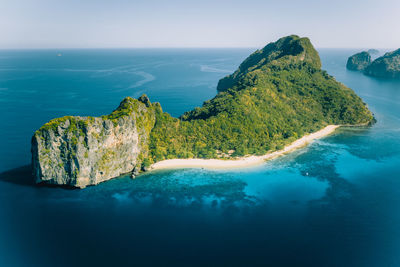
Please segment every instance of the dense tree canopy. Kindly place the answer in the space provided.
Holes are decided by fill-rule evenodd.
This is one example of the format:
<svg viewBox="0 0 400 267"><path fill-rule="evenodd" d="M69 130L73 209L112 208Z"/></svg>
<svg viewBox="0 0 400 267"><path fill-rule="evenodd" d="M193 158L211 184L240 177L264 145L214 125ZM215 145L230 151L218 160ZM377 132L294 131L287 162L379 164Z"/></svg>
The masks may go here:
<svg viewBox="0 0 400 267"><path fill-rule="evenodd" d="M153 162L173 158L209 158L241 156L251 154L263 154L269 151L280 149L286 144L304 135L318 130L329 124L346 124L353 125L370 123L375 119L365 104L353 91L337 81L331 76L321 69L321 63L317 52L313 47L308 39L295 36L288 36L266 46L263 50L258 50L243 62L235 73L222 79L218 86L219 94L211 100L204 102L203 106L183 114L179 119L162 112L161 108L157 109L156 123L151 133L149 162Z"/></svg>

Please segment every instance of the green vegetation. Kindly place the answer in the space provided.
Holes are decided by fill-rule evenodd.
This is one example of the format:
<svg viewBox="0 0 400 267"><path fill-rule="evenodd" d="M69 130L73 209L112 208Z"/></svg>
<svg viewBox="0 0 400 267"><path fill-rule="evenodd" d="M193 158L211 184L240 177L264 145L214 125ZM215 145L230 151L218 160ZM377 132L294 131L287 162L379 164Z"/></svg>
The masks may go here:
<svg viewBox="0 0 400 267"><path fill-rule="evenodd" d="M149 158L145 158L142 163L142 166L146 168L150 166L151 164L151 160Z"/></svg>
<svg viewBox="0 0 400 267"><path fill-rule="evenodd" d="M365 74L372 76L383 78L391 78L400 79L400 49L397 49L397 50L387 53L383 56L378 58L371 63L365 70Z"/></svg>
<svg viewBox="0 0 400 267"><path fill-rule="evenodd" d="M43 125L40 129L35 132L38 134L42 134L50 130L55 131L57 131L57 127L69 120L70 124L67 129L68 132L71 132L76 133L81 136L85 136L84 129L86 129L89 123L94 121L94 117L79 117L69 116L65 116L63 117L54 119Z"/></svg>
<svg viewBox="0 0 400 267"><path fill-rule="evenodd" d="M363 51L363 52L358 53L348 58L348 60L346 66L347 69L352 70L360 71L363 70L368 67L371 63L371 55L367 52Z"/></svg>
<svg viewBox="0 0 400 267"><path fill-rule="evenodd" d="M78 146L77 145L81 136L84 141L83 143L87 148L88 146L86 137L87 133L87 128L90 123L94 122L94 117L82 117L66 116L54 119L47 123L43 125L40 129L35 132L35 135L39 136L46 143L46 147L50 146L49 137L49 132L57 133L58 126L64 125L69 122L66 132L72 136L71 139L72 143L70 144L74 147Z"/></svg>
<svg viewBox="0 0 400 267"><path fill-rule="evenodd" d="M241 64L238 69L231 75L229 75L220 80L217 87L217 91L224 91L230 88L248 73L261 68L266 65L275 62L285 62L289 64L300 61L305 62L309 65L317 69L321 68L321 62L317 51L313 47L309 39L307 38L300 38L294 34L280 39L274 43L270 43L260 50L258 50L253 53L246 59Z"/></svg>
<svg viewBox="0 0 400 267"><path fill-rule="evenodd" d="M371 57L369 53L376 54L380 52L377 50L371 49L366 52L361 52L349 57L346 67L351 70L356 70L363 71L367 75L382 78L389 78L400 79L400 49L387 53L371 62Z"/></svg>
<svg viewBox="0 0 400 267"><path fill-rule="evenodd" d="M113 161L115 157L115 153L114 151L109 149L105 149L102 154L102 156L98 163L99 168L105 172L110 172L110 166L114 165L113 164Z"/></svg>
<svg viewBox="0 0 400 267"><path fill-rule="evenodd" d="M125 116L129 116L134 113L138 113L139 111L139 106L138 101L132 98L128 97L126 97L120 104L118 108L111 113L111 114L103 116L101 117L105 120L111 120L115 126L119 125L118 124L118 119L119 119Z"/></svg>
<svg viewBox="0 0 400 267"><path fill-rule="evenodd" d="M220 80L218 87L218 95L197 108L184 114L179 118L174 118L163 111L158 103L151 103L145 94L138 99L125 98L117 109L110 114L96 119L92 117L76 117L68 116L50 121L35 133L46 143L45 154L51 144L50 135L58 135L58 127L67 127L65 140L59 146L61 158L71 160L76 157L77 146L88 140L88 126L95 124L99 133L90 130L91 136L97 139L100 145L108 127L119 127L134 120L139 137L137 167L145 168L157 161L176 158L226 158L254 154L258 155L283 148L287 144L309 133L319 130L329 124L345 124L354 125L371 123L374 119L367 107L355 93L321 69L321 63L317 52L308 39L292 35L278 40L253 53L241 64L236 72ZM107 150L99 152L102 157L97 163L99 170L108 173L118 155L118 150ZM89 155L86 150L83 155L87 159Z"/></svg>
<svg viewBox="0 0 400 267"><path fill-rule="evenodd" d="M373 116L361 99L351 90L320 69L321 64L318 54L312 46L308 39L295 36L290 36L281 39L254 53L242 63L235 73L221 80L218 87L220 93L213 99L205 102L202 107L197 108L182 115L180 119L173 118L168 113L156 112L156 123L151 133L150 148L152 160L157 161L174 158L217 158L217 150L227 154L229 150L234 150L233 156L241 156L249 154L263 154L269 151L280 149L286 144L308 133L316 131L329 124L367 124L373 122Z"/></svg>

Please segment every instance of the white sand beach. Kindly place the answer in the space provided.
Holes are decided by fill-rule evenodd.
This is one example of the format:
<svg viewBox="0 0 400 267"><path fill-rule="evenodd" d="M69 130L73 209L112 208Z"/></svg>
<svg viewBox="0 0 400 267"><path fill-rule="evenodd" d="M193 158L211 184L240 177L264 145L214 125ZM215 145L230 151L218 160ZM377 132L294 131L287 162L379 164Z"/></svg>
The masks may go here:
<svg viewBox="0 0 400 267"><path fill-rule="evenodd" d="M204 168L213 169L236 168L240 168L252 166L261 164L267 160L270 160L288 153L292 151L305 146L314 140L321 138L330 134L334 132L340 125L329 125L324 128L316 132L306 135L283 148L283 149L260 156L247 156L235 159L226 160L218 159L173 159L165 160L158 162L154 164L149 168L152 170L169 169L188 168Z"/></svg>

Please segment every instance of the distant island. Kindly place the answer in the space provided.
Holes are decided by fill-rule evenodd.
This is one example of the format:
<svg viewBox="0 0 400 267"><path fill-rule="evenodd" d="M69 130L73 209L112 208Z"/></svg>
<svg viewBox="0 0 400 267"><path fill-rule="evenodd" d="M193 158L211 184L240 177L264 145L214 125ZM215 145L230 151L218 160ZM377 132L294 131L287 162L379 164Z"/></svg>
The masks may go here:
<svg viewBox="0 0 400 267"><path fill-rule="evenodd" d="M363 71L364 74L375 77L381 78L396 79L400 79L400 49L394 50L396 51L386 53L382 56L377 58L371 62L371 56L368 52L364 52L358 53L348 58L347 65L346 64L347 69L352 70Z"/></svg>
<svg viewBox="0 0 400 267"><path fill-rule="evenodd" d="M367 52L372 55L378 55L379 54L379 50L375 49L369 49Z"/></svg>
<svg viewBox="0 0 400 267"><path fill-rule="evenodd" d="M163 111L159 103L151 103L147 96L143 95L138 99L126 97L112 114L99 117L90 117L68 116L51 120L34 133L32 140L32 159L33 173L37 183L64 185L82 188L89 185L93 185L129 172L134 176L151 168L176 167L196 167L211 161L211 165L230 167L248 165L255 161L270 159L306 144L311 140L330 133L340 125L368 125L374 121L374 117L366 105L353 91L337 81L321 68L320 58L309 39L291 35L269 44L249 56L234 73L220 80L218 84L218 94L212 99L204 102L203 106L187 112L179 118L175 118Z"/></svg>
<svg viewBox="0 0 400 267"><path fill-rule="evenodd" d="M368 67L371 63L371 56L368 52L364 51L359 53L358 53L348 58L347 64L346 65L347 69L352 70L360 71L363 70Z"/></svg>

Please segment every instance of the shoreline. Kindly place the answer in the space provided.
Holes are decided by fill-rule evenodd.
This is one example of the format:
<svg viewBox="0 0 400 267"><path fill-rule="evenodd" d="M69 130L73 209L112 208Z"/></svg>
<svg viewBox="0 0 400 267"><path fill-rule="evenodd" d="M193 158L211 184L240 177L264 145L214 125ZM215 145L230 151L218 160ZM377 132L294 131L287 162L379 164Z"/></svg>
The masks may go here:
<svg viewBox="0 0 400 267"><path fill-rule="evenodd" d="M220 159L170 159L157 162L150 166L150 170L174 169L189 168L223 169L228 169L249 167L259 165L267 161L281 156L307 145L314 140L324 137L334 132L341 125L329 125L324 128L316 132L304 136L287 145L283 149L265 154L260 156L246 156L235 159L224 160Z"/></svg>

